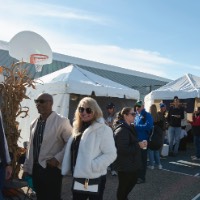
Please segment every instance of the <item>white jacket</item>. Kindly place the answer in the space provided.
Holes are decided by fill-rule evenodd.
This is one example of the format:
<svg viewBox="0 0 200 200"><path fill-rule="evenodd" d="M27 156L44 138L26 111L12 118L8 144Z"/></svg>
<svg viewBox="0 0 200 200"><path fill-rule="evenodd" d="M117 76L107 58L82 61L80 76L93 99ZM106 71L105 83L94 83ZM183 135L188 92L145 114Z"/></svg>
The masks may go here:
<svg viewBox="0 0 200 200"><path fill-rule="evenodd" d="M79 178L96 178L107 173L107 168L116 158L116 150L113 136L113 132L111 128L107 126L102 117L91 125L83 132L79 146L77 158L73 176ZM71 171L71 146L73 139L71 136L66 146L62 166L62 175L68 175Z"/></svg>

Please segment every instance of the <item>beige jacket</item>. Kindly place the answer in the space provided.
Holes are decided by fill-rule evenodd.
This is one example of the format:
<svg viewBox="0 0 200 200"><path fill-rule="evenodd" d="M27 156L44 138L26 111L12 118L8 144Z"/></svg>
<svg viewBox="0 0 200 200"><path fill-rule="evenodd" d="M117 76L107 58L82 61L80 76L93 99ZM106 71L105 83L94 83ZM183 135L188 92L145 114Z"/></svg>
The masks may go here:
<svg viewBox="0 0 200 200"><path fill-rule="evenodd" d="M39 163L42 167L46 168L46 161L54 157L60 162L59 168L60 168L64 154L64 147L66 143L71 135L72 128L68 119L62 116L61 116L55 112L52 112L50 116L47 118L45 127L43 135L43 143L42 141L39 157ZM33 142L34 134L36 130L37 124L39 117L31 123L30 130L30 136L29 145L28 147L26 159L23 167L24 171L25 172L29 172L27 173L32 174L33 162Z"/></svg>

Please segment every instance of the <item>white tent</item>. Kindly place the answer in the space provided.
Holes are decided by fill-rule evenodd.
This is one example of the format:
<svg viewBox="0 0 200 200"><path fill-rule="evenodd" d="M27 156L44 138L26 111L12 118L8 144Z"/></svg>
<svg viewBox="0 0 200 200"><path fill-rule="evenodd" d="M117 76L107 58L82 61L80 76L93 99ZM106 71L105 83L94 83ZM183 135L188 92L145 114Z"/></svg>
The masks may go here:
<svg viewBox="0 0 200 200"><path fill-rule="evenodd" d="M84 70L79 67L75 65L70 65L70 66L39 78L39 80L35 80L42 83L43 83L46 88L47 85L48 89L51 84L51 89L52 89L56 87L56 92L59 93L73 93L77 94L90 95L94 92L95 92L95 96L109 96L121 98L136 99L140 98L139 97L139 92L136 90L127 87L95 74L88 71Z"/></svg>
<svg viewBox="0 0 200 200"><path fill-rule="evenodd" d="M176 80L172 81L165 85L161 87L156 90L152 91L152 92L145 96L144 100L145 104L145 108L148 110L151 105L157 101L157 102L163 100L169 100L174 98L174 96L178 96L180 99L199 98L200 98L200 77L191 74L187 74L181 77Z"/></svg>
<svg viewBox="0 0 200 200"><path fill-rule="evenodd" d="M132 89L102 77L95 74L82 69L75 65L72 65L39 78L35 80L37 82L36 89L27 88L27 94L30 99L27 99L22 102L22 107L29 107L29 116L25 118L18 118L19 124L21 131L21 138L20 143L28 139L29 135L28 134L31 121L37 117L38 113L33 100L41 93L48 93L53 95L54 101L53 109L62 115L67 117L69 113L69 108L70 100L73 96L70 94L91 96L92 95L104 97L115 97L120 98L131 99L136 100L140 98L139 91Z"/></svg>

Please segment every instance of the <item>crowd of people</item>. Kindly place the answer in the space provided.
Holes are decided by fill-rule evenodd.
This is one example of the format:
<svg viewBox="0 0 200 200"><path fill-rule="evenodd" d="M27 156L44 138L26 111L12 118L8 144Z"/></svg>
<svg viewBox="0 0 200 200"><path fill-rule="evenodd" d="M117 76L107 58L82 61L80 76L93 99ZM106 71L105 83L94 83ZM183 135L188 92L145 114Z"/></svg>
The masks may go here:
<svg viewBox="0 0 200 200"><path fill-rule="evenodd" d="M90 97L85 97L81 99L74 113L73 125L71 125L69 119L60 115L52 110L53 104L53 96L47 93L43 93L38 96L35 102L39 115L30 125L30 138L27 149L22 178L31 177L33 182L33 187L38 200L61 200L62 177L66 175L70 175L74 178L71 188L73 200L102 200L106 184L106 176L109 170L111 170L111 175L118 177L117 200L127 200L130 193L136 184L141 184L146 182L146 168L155 169L153 168L162 169L162 164L160 159L162 146L167 141L169 145L169 156L177 156L183 128L181 123L185 116L184 109L181 105L178 96L175 96L171 105L167 111L167 106L162 101L159 105L159 111L154 103L151 106L149 112L145 110L143 101L138 101L131 107L124 107L116 111L115 105L111 102L106 106L107 116L103 112L96 100ZM3 127L2 117L0 115L0 200L3 200L2 190L5 179L11 178L12 170L10 166L11 160L9 155L7 142ZM194 141L196 153L192 158L194 160L200 160L200 107L198 107L193 114L192 120L187 122L191 124L194 137ZM159 131L161 143L157 146L152 147L153 134L158 134Z"/></svg>

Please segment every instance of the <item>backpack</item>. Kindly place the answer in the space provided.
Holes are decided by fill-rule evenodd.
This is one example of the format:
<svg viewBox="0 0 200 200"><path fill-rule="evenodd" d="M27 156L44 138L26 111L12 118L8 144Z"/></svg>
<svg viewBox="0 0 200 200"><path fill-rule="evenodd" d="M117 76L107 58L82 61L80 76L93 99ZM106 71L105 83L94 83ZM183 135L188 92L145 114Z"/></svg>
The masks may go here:
<svg viewBox="0 0 200 200"><path fill-rule="evenodd" d="M149 138L148 147L151 150L158 150L162 147L163 143L163 131L160 126L156 125L154 125L150 136Z"/></svg>

